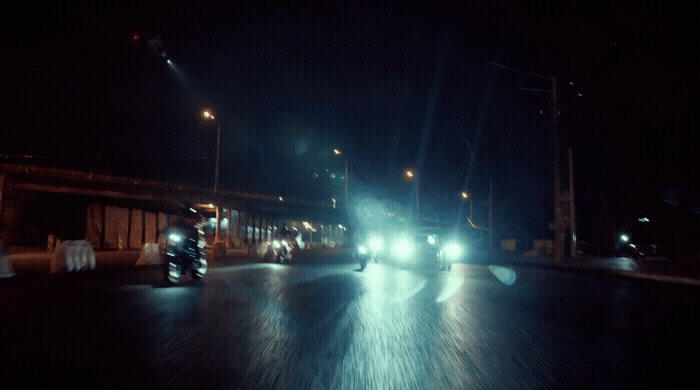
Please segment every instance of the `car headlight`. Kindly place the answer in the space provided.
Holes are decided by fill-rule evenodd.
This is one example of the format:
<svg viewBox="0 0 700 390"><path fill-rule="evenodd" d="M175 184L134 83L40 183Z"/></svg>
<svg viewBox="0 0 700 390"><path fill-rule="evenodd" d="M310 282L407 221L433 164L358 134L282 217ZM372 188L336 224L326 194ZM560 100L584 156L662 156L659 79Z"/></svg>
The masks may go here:
<svg viewBox="0 0 700 390"><path fill-rule="evenodd" d="M463 250L462 246L455 242L450 242L443 248L446 258L450 260L455 260L461 257Z"/></svg>
<svg viewBox="0 0 700 390"><path fill-rule="evenodd" d="M405 238L401 238L394 242L392 249L392 253L397 257L401 259L405 259L410 258L413 254L415 249L413 243L409 240Z"/></svg>
<svg viewBox="0 0 700 390"><path fill-rule="evenodd" d="M384 246L384 244L382 238L378 237L372 237L369 241L368 243L369 247L372 251L376 253L382 251Z"/></svg>
<svg viewBox="0 0 700 390"><path fill-rule="evenodd" d="M368 251L367 247L363 245L359 245L361 246L358 246L358 253L361 255L366 255Z"/></svg>
<svg viewBox="0 0 700 390"><path fill-rule="evenodd" d="M278 249L281 247L281 242L278 240L274 240L273 243L273 248Z"/></svg>
<svg viewBox="0 0 700 390"><path fill-rule="evenodd" d="M431 235L427 237L428 244L433 245L437 244L436 243L436 239L435 236Z"/></svg>

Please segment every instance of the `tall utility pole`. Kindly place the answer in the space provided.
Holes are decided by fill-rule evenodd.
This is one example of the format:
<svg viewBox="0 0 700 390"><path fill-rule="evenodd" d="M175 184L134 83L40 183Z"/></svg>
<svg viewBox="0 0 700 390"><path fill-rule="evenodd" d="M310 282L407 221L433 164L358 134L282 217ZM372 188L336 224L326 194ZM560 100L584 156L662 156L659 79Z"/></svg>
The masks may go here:
<svg viewBox="0 0 700 390"><path fill-rule="evenodd" d="M552 125L553 151L553 171L554 205L553 248L554 262L560 263L563 258L565 234L563 229L564 222L560 204L561 198L560 193L561 191L559 159L559 144L557 128L557 118L558 114L557 103L557 85L555 76L549 77L509 67L499 64L487 61L488 64L501 68L527 75L549 80L552 85L551 90L536 89L530 88L521 88L521 89L538 92L551 92L552 100Z"/></svg>
<svg viewBox="0 0 700 390"><path fill-rule="evenodd" d="M553 246L554 262L559 263L563 260L564 245L563 216L561 210L560 198L561 189L560 176L559 143L557 129L557 118L558 114L557 103L557 90L556 77L552 76L551 80L552 84L552 120L553 142L553 160L554 204L554 233Z"/></svg>

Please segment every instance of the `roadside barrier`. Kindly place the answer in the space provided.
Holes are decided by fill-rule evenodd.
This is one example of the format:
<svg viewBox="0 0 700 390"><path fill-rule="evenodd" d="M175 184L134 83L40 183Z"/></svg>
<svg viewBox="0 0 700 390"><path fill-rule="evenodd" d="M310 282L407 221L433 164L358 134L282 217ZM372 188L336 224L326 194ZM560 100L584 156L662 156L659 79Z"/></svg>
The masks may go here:
<svg viewBox="0 0 700 390"><path fill-rule="evenodd" d="M159 244L155 243L147 243L142 246L142 250L136 263L137 266L149 265L160 264L162 260L160 255Z"/></svg>
<svg viewBox="0 0 700 390"><path fill-rule="evenodd" d="M51 261L50 272L54 273L66 271L68 272L95 269L96 265L94 249L89 241L85 240L73 240L71 241L63 241L57 246Z"/></svg>
<svg viewBox="0 0 700 390"><path fill-rule="evenodd" d="M10 278L16 275L15 274L12 268L9 260L10 250L5 245L0 243L0 279L5 278Z"/></svg>

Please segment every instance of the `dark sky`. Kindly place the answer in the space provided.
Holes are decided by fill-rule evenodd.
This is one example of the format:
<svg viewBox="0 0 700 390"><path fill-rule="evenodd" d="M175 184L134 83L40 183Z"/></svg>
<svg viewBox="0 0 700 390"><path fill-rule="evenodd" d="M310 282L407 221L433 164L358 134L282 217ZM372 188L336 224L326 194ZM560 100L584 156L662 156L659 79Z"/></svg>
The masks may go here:
<svg viewBox="0 0 700 390"><path fill-rule="evenodd" d="M352 191L367 191L408 204L412 185L400 179L406 167L421 168L421 207L427 214L446 215L456 210L458 190L471 190L482 213L490 179L494 182L498 214L518 229L543 231L551 217L552 179L551 93L527 90L552 88L548 80L492 66L487 61L545 76L557 75L561 148L574 147L578 207L591 210L604 198L616 207L660 201L665 189L677 188L684 203L698 203L697 157L698 5L667 6L661 1L634 5L597 7L571 2L542 2L514 9L510 1L490 6L435 4L415 7L292 2L219 8L202 4L122 6L74 5L15 5L2 11L1 102L4 133L1 151L9 160L63 166L207 185L213 181L215 125L201 121L201 108L213 106L222 125L221 188L315 197L342 196L343 161L330 153L337 146L349 161ZM147 40L159 36L171 67L147 45ZM471 170L469 149L475 158Z"/></svg>

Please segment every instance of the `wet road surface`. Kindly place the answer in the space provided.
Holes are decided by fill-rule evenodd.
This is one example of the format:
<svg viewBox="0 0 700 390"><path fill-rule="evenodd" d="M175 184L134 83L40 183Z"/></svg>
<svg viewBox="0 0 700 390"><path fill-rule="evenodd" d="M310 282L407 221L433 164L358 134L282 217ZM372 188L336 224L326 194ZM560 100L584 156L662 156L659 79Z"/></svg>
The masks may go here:
<svg viewBox="0 0 700 390"><path fill-rule="evenodd" d="M355 264L251 264L213 267L202 282L195 283L186 278L180 287L164 287L157 267L17 279L0 285L1 380L12 388L188 388L354 389L571 388L684 387L697 381L700 298L698 287L635 280L597 274L533 268L515 268L457 265L450 272L401 269L382 264L371 264L361 273Z"/></svg>

